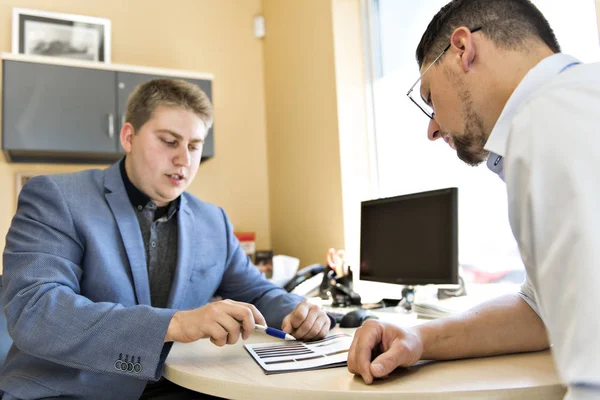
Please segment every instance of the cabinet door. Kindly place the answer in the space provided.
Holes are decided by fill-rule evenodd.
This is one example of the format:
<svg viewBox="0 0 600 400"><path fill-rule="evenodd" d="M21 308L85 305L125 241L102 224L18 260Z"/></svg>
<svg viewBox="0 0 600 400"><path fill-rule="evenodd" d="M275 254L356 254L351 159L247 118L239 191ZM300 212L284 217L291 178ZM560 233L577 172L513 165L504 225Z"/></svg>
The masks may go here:
<svg viewBox="0 0 600 400"><path fill-rule="evenodd" d="M118 120L118 129L124 124L128 97L137 85L148 81L152 79L161 78L182 79L198 86L205 92L212 102L212 82L209 80L200 80L184 78L177 78L170 76L162 76L123 72L117 72L117 86L118 90L117 101L117 107L119 111ZM213 127L209 131L203 147L202 158L203 160L214 156L214 138ZM119 142L119 152L123 151Z"/></svg>
<svg viewBox="0 0 600 400"><path fill-rule="evenodd" d="M115 85L116 73L111 71L88 69L13 61L4 61L3 70L3 149L8 150L29 150L57 152L115 153L117 142L115 114L116 110Z"/></svg>

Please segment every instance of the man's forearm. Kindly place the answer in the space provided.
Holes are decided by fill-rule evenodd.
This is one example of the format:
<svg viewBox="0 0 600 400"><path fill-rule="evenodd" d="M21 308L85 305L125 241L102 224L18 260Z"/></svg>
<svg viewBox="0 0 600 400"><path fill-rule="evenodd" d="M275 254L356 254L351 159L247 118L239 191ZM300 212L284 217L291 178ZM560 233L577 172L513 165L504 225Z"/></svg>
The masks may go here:
<svg viewBox="0 0 600 400"><path fill-rule="evenodd" d="M504 296L488 301L462 314L430 322L414 328L422 339L424 348L422 359L442 360L488 356L493 355L540 350L548 348L549 342L545 327L542 321L529 305L516 294Z"/></svg>

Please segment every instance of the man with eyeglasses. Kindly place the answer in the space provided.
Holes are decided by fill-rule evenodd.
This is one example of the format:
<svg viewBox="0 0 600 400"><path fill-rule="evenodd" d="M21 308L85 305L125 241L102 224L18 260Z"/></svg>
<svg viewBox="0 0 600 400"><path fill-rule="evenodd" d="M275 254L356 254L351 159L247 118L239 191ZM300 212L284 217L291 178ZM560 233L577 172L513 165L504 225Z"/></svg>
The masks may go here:
<svg viewBox="0 0 600 400"><path fill-rule="evenodd" d="M427 27L416 52L421 76L408 92L409 97L430 119L427 137L433 141L441 138L469 165L484 163L507 184L510 221L528 276L519 293L489 301L465 313L406 329L372 320L357 331L348 358L349 371L361 376L367 384L401 366L409 366L421 359L443 360L542 350L552 345L553 354L560 377L569 386L567 399L599 399L600 394L600 247L595 243L600 236L600 180L595 172L600 161L597 137L600 108L600 64L583 64L574 58L562 53L550 26L538 9L528 0L454 0L441 9Z"/></svg>

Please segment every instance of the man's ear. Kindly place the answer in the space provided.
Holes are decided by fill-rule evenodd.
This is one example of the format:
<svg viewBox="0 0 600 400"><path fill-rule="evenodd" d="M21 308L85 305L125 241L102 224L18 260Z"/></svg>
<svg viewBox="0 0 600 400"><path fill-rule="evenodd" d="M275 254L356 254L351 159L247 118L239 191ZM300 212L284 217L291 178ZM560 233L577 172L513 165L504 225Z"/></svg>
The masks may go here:
<svg viewBox="0 0 600 400"><path fill-rule="evenodd" d="M463 72L468 72L474 60L476 51L472 33L467 27L458 27L452 34L450 39L451 47L460 57L461 65Z"/></svg>
<svg viewBox="0 0 600 400"><path fill-rule="evenodd" d="M135 134L135 129L131 123L125 123L122 127L120 133L120 139L121 145L125 152L127 154L131 152L132 146L133 137Z"/></svg>

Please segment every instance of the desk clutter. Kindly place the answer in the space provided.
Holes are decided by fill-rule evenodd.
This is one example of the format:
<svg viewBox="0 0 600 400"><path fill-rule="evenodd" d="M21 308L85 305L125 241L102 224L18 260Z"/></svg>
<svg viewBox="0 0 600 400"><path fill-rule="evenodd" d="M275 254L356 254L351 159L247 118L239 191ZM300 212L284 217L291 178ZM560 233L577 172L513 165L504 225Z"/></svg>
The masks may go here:
<svg viewBox="0 0 600 400"><path fill-rule="evenodd" d="M244 347L256 362L263 370L265 374L272 374L320 369L347 366L347 361L348 353L352 340L353 336L345 333L341 333L328 336L321 340L312 342L287 342L252 344L245 344Z"/></svg>
<svg viewBox="0 0 600 400"><path fill-rule="evenodd" d="M362 304L360 295L353 290L353 275L352 270L344 259L345 254L344 250L337 250L330 248L326 254L327 264L313 264L305 267L300 270L286 283L283 286L285 290L305 297L318 297L324 300L331 301L333 305L337 307L358 306Z"/></svg>

